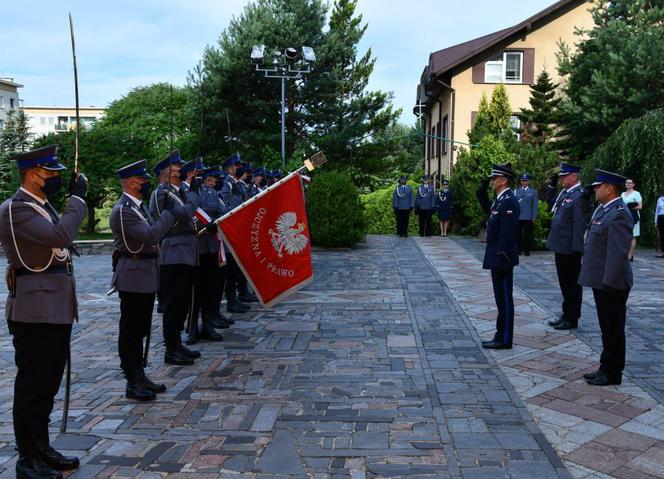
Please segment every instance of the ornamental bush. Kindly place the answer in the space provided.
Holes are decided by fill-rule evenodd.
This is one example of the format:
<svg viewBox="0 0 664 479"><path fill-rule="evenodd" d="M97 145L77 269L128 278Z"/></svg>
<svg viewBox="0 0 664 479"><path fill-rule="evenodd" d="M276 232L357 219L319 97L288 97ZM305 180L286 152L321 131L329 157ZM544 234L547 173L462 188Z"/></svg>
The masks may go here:
<svg viewBox="0 0 664 479"><path fill-rule="evenodd" d="M585 164L584 173L584 179L591 181L594 176L594 167L616 172L634 179L635 183L635 189L640 192L643 198L643 208L641 212L641 235L647 244L654 244L656 235L654 224L654 210L657 200L664 192L664 176L662 172L662 163L664 159L664 108L659 108L639 118L626 120L621 125L595 152Z"/></svg>
<svg viewBox="0 0 664 479"><path fill-rule="evenodd" d="M358 191L351 178L347 173L333 171L316 174L308 188L307 197L307 210L312 244L328 247L352 246L363 238L365 231L365 221L363 208Z"/></svg>

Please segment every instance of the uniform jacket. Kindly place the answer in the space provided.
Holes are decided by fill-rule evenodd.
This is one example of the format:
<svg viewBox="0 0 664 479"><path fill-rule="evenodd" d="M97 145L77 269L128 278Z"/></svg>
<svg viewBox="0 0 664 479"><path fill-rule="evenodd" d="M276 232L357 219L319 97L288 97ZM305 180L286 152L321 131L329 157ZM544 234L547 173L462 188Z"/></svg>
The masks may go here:
<svg viewBox="0 0 664 479"><path fill-rule="evenodd" d="M428 210L434 209L436 199L434 187L430 185L420 185L417 190L415 196L415 209Z"/></svg>
<svg viewBox="0 0 664 479"><path fill-rule="evenodd" d="M398 185L393 194L393 208L396 209L402 209L400 210L410 209L414 207L413 189L410 185Z"/></svg>
<svg viewBox="0 0 664 479"><path fill-rule="evenodd" d="M250 186L249 193L249 198L251 198L257 195L265 189L255 184L251 184Z"/></svg>
<svg viewBox="0 0 664 479"><path fill-rule="evenodd" d="M588 193L579 185L567 191L563 190L556 196L554 188L547 186L547 201L554 210L547 246L552 251L562 254L583 253L583 239L592 211Z"/></svg>
<svg viewBox="0 0 664 479"><path fill-rule="evenodd" d="M183 188L178 189L171 185L160 184L158 188L153 192L150 201L150 213L155 221L164 209L165 196L169 194L171 200L175 205L173 209L176 221L161 242L161 250L159 260L160 265L184 264L194 266L198 265L198 241L194 230L193 215L200 203L200 198L198 194L188 191Z"/></svg>
<svg viewBox="0 0 664 479"><path fill-rule="evenodd" d="M507 189L492 203L489 209L489 215L486 232L486 247L483 265L484 269L508 270L519 264L517 241L519 210L519 205L512 191Z"/></svg>
<svg viewBox="0 0 664 479"><path fill-rule="evenodd" d="M159 243L175 222L175 218L171 212L164 209L154 221L148 212L146 207L143 212L128 195L123 193L115 204L111 212L109 221L113 236L115 249L121 253L135 254L159 254ZM134 258L120 257L118 261L112 279L112 286L119 291L138 293L156 293L159 288L159 279L158 258Z"/></svg>
<svg viewBox="0 0 664 479"><path fill-rule="evenodd" d="M200 207L214 220L220 217L229 210L225 207L218 193L215 189L203 186L200 193ZM217 253L219 250L219 246L216 234L212 233L205 233L198 236L199 252L200 255L206 254Z"/></svg>
<svg viewBox="0 0 664 479"><path fill-rule="evenodd" d="M70 198L64 211L57 221L48 219L36 209L50 216L47 210L28 194L19 189L17 193L0 205L0 241L5 251L9 266L19 269L24 267L18 254L31 269L40 269L45 267L53 256L52 265L63 265L72 259L68 249L73 243L87 210L84 201L77 197ZM34 323L71 324L78 316L75 281L74 276L63 272L24 275L16 277L16 296L8 295L5 309L6 319L17 322ZM10 207L12 222L16 244L13 239L10 224Z"/></svg>
<svg viewBox="0 0 664 479"><path fill-rule="evenodd" d="M527 188L519 187L515 189L514 193L520 208L519 220L526 221L531 221L536 219L538 211L538 197L537 190L530 186Z"/></svg>
<svg viewBox="0 0 664 479"><path fill-rule="evenodd" d="M451 212L453 208L453 196L451 190L444 191L441 188L436 195L435 206L436 210L443 212Z"/></svg>
<svg viewBox="0 0 664 479"><path fill-rule="evenodd" d="M224 180L224 184L221 191L221 196L224 202L233 209L242 204L246 199L246 192L244 188L244 184L229 175Z"/></svg>
<svg viewBox="0 0 664 479"><path fill-rule="evenodd" d="M593 216L586 237L586 243L582 260L582 266L578 281L579 285L600 289L617 289L622 290L631 288L633 281L633 275L631 265L628 256L633 235L633 222L631 216L622 199L618 199L606 207L600 206Z"/></svg>

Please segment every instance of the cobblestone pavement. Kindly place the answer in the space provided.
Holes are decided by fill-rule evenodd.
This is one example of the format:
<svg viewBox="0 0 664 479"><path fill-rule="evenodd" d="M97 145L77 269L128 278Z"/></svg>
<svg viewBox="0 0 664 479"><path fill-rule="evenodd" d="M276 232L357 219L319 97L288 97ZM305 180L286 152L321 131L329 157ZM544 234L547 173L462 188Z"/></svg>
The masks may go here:
<svg viewBox="0 0 664 479"><path fill-rule="evenodd" d="M277 308L236 316L237 323L225 333L225 343L203 343L203 358L193 367L165 367L161 361L163 350L158 316L154 322L151 376L167 384L168 391L150 404L126 400L116 352L118 298L105 296L110 277L110 257L89 255L76 261L82 321L74 327L73 345L74 383L69 434L57 437L62 407L60 394L53 417L52 432L56 447L81 455L82 467L69 477L275 478L363 478L386 477L487 478L566 478L570 475L516 393L523 385L512 386L492 357L479 347L479 336L413 238L372 237L357 250L317 252L314 257L316 281ZM10 415L14 369L10 337L0 333L0 478L12 477L15 458ZM623 415L648 404L622 404ZM532 397L556 389L543 388ZM469 254L468 268L477 268ZM650 452L647 442L637 446Z"/></svg>
<svg viewBox="0 0 664 479"><path fill-rule="evenodd" d="M663 321L664 262L652 258L652 253L644 252L634 262L636 282L628 303L628 352L626 373L622 386L602 388L588 386L580 377L595 368L602 348L592 294L585 294L581 327L573 332L557 332L545 323L560 314L560 298L552 253L537 253L521 259L521 264L515 271L515 297L516 313L514 350L494 352L495 359L527 405L528 410L562 458L570 473L577 478L598 478L615 477L629 479L664 477L664 406L662 394L664 360L663 331L656 326ZM478 333L488 339L495 329L495 314L489 273L480 269L484 246L472 238L418 239L418 244L444 280L460 306L467 314Z"/></svg>

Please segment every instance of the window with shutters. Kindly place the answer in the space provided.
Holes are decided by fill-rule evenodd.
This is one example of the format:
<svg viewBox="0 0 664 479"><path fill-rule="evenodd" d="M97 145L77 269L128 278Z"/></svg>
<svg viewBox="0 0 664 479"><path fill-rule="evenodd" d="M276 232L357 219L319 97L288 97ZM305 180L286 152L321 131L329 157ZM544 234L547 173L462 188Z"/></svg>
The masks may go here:
<svg viewBox="0 0 664 479"><path fill-rule="evenodd" d="M523 79L523 52L509 51L499 54L489 59L485 64L485 77L484 79L486 83L522 83Z"/></svg>

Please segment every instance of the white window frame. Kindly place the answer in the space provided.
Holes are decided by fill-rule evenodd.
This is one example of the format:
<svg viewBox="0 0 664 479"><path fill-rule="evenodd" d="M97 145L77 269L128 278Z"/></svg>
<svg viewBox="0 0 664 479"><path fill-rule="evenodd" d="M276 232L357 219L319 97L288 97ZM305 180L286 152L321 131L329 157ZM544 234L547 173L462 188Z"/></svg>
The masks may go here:
<svg viewBox="0 0 664 479"><path fill-rule="evenodd" d="M485 62L485 83L496 83L523 84L523 52L519 51L505 51L502 55L502 60L496 61L489 61ZM520 60L519 62L520 78L513 80L506 80L506 71L507 55L519 55ZM501 70L501 81L489 80L487 77L487 66L495 66L500 64Z"/></svg>

